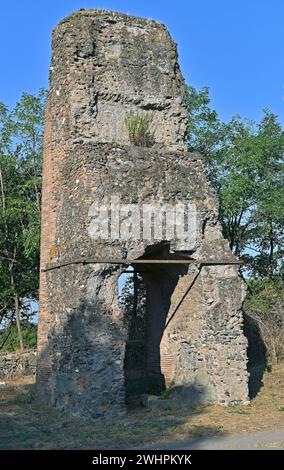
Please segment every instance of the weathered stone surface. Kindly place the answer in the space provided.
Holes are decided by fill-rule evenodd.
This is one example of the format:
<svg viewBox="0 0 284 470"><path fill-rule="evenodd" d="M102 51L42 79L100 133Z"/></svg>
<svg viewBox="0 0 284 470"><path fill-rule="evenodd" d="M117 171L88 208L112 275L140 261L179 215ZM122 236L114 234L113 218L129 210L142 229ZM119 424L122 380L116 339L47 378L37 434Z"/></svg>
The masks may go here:
<svg viewBox="0 0 284 470"><path fill-rule="evenodd" d="M185 250L197 259L232 261L233 257L219 225L216 197L206 178L201 155L187 153L183 141L187 123L183 83L177 63L176 49L165 27L155 22L120 14L94 10L75 13L60 23L53 33L53 53L50 81L50 92L46 114L43 185L41 269L84 259L137 259L150 253L157 258L181 257ZM243 334L241 306L245 291L236 266L146 265L141 270L147 290L145 375L151 377L160 375L167 384L172 384L174 395L188 401L228 403L247 400L246 340ZM128 333L118 301L118 279L124 268L118 264L73 264L41 273L41 290L38 343L38 385L40 393L60 409L81 415L95 417L118 415L125 413L124 356ZM183 246L175 239L138 240L92 239L90 232L93 218L90 209L93 203L110 205L111 196L118 196L123 204L172 203L179 201L195 204L197 209L196 239ZM135 147L130 144L124 122L128 110L141 113L153 112L155 144L152 148Z"/></svg>
<svg viewBox="0 0 284 470"><path fill-rule="evenodd" d="M143 394L140 399L141 401L141 405L153 411L156 410L167 410L174 409L177 405L175 401L171 399L165 399L159 396Z"/></svg>
<svg viewBox="0 0 284 470"><path fill-rule="evenodd" d="M65 108L67 94L68 98L70 137L73 141L90 142L113 142L119 144L129 144L129 138L124 123L125 116L128 111L152 111L154 116L156 142L167 147L184 148L183 141L186 129L186 112L183 82L177 61L176 47L163 24L140 18L136 18L121 14L102 11L81 11L70 16L61 22L54 31L52 47L54 52L51 67L51 91L58 105Z"/></svg>
<svg viewBox="0 0 284 470"><path fill-rule="evenodd" d="M0 380L12 379L15 378L32 375L35 375L36 371L36 351L26 351L22 353L15 352L7 353L0 353Z"/></svg>

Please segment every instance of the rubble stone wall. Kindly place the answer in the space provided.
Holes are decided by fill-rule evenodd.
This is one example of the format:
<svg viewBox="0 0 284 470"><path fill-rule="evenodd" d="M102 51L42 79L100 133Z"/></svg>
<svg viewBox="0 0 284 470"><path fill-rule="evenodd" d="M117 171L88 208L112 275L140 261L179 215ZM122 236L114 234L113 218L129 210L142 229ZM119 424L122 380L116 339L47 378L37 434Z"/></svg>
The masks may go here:
<svg viewBox="0 0 284 470"><path fill-rule="evenodd" d="M4 381L7 379L12 379L25 376L35 375L36 371L36 351L26 351L22 353L15 352L7 353L0 353L0 380Z"/></svg>
<svg viewBox="0 0 284 470"><path fill-rule="evenodd" d="M165 27L156 22L105 11L78 11L61 22L53 32L53 52L50 75L50 91L46 113L43 182L41 277L37 379L39 393L58 408L78 415L96 417L125 414L124 356L128 333L118 299L118 278L126 266L101 263L85 264L77 260L125 259L132 260L143 257L151 250L153 256L174 257L186 251L197 259L236 261L223 237L218 219L218 203L206 177L202 156L185 152L184 137L187 124L184 85L178 65L176 48ZM148 293L147 312L147 375L155 374L158 368L167 384L174 384L173 392L185 401L212 401L223 403L247 401L246 340L242 331L242 316L241 307L245 291L236 265L204 266L182 264L177 268L160 265L158 270L146 263L144 277ZM113 238L94 240L90 235L93 219L92 204L111 206L111 196L117 196L123 204L174 203L178 201L195 204L197 211L196 240L181 248L177 240L120 240ZM154 145L149 148L132 146L125 125L125 116L129 111L142 114L152 113ZM166 242L168 253L163 255L159 250ZM159 334L151 326L159 328Z"/></svg>

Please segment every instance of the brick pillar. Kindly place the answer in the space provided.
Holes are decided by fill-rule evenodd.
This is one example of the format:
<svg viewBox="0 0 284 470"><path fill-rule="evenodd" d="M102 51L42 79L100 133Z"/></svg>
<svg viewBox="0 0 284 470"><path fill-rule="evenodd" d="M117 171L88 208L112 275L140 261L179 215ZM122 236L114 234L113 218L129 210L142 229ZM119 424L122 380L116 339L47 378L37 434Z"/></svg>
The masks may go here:
<svg viewBox="0 0 284 470"><path fill-rule="evenodd" d="M45 119L44 144L43 155L43 173L42 196L41 229L40 277L39 320L38 318L37 363L37 384L39 394L49 401L51 400L50 382L51 374L51 359L49 349L49 332L52 325L52 315L51 306L48 295L47 278L47 273L42 271L49 262L51 256L56 248L56 207L58 204L56 192L56 187L60 181L60 167L59 162L64 154L64 148L55 146L53 140L53 108L50 98L46 108Z"/></svg>

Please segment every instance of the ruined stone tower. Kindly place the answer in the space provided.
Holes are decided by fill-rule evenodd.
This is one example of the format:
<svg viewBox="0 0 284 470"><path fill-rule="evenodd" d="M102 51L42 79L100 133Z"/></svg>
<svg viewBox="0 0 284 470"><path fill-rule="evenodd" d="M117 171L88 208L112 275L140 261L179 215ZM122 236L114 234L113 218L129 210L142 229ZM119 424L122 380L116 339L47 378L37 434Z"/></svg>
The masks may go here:
<svg viewBox="0 0 284 470"><path fill-rule="evenodd" d="M152 21L107 11L85 10L72 14L57 26L53 34L53 52L50 73L50 92L46 111L43 180L41 268L37 381L40 394L60 409L83 416L111 416L125 412L125 351L129 334L118 299L119 277L129 264L144 278L147 294L146 299L145 356L141 364L141 378L158 378L173 387L173 394L188 402L241 402L247 400L246 339L243 334L241 305L244 295L244 287L238 272L239 267L222 235L218 219L217 200L207 180L200 155L187 153L184 143L187 122L183 80L178 66L176 48L164 25ZM180 201L196 208L196 219L187 221L195 227L195 237L185 240L159 235L150 239L133 237L123 239L110 230L108 236L94 238L92 230L96 209L102 205L111 211L114 197L124 204L140 207L155 202L172 205ZM132 145L125 121L132 111L132 116L151 116L153 141L150 147ZM124 211L123 222L128 217Z"/></svg>

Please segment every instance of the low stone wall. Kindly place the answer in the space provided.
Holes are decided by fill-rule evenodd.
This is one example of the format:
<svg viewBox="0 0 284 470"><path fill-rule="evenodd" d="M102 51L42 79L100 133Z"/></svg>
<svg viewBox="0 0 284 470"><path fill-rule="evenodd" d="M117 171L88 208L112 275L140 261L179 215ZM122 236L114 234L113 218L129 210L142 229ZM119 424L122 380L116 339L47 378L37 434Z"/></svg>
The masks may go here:
<svg viewBox="0 0 284 470"><path fill-rule="evenodd" d="M23 353L16 352L6 353L0 353L0 380L10 379L18 377L26 376L31 375L35 375L36 369L36 351L30 350Z"/></svg>

